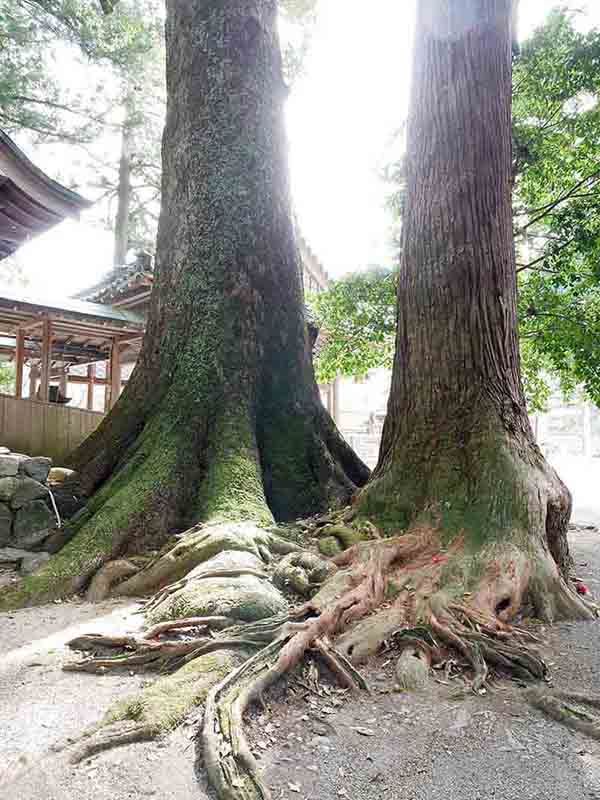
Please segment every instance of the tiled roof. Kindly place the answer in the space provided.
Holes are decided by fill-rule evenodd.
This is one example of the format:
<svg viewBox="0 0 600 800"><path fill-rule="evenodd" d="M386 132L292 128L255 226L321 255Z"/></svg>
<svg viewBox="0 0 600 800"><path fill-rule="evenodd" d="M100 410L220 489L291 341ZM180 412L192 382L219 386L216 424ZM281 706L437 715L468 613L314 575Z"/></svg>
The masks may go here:
<svg viewBox="0 0 600 800"><path fill-rule="evenodd" d="M121 297L128 295L134 290L144 287L151 288L153 279L153 269L151 255L141 252L133 263L117 266L108 271L98 283L73 295L74 298L94 303L107 302L116 302Z"/></svg>

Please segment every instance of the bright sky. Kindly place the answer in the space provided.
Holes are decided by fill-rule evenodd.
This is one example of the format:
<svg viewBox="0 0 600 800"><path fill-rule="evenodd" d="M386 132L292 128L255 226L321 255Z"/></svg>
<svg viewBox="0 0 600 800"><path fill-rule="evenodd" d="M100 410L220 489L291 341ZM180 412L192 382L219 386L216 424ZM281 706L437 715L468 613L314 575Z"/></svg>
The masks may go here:
<svg viewBox="0 0 600 800"><path fill-rule="evenodd" d="M411 0L372 0L368 3L357 3L346 0L320 0L318 19L304 77L297 82L288 105L288 126L291 149L292 183L297 214L309 242L333 278L390 258L387 235L388 220L384 207L386 188L378 172L390 157L393 134L405 120L410 82L411 39L415 3ZM66 295L93 283L111 266L112 238L100 225L93 226L85 222L67 222L22 248L20 256L34 294ZM521 0L521 36L526 36L556 4L556 0ZM600 25L599 0L572 0L565 5L587 10L588 16L581 26Z"/></svg>

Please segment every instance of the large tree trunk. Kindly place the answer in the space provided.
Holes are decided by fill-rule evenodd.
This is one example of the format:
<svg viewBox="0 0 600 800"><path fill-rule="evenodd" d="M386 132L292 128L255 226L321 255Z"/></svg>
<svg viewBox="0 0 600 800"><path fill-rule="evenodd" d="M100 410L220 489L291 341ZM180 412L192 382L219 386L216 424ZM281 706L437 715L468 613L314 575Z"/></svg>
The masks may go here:
<svg viewBox="0 0 600 800"><path fill-rule="evenodd" d="M570 564L566 534L571 505L569 492L543 457L534 440L521 387L516 312L516 280L511 203L511 0L458 0L450 4L435 0L424 0L419 5L407 153L407 200L403 228L403 250L398 282L398 326L392 386L378 465L361 499L361 509L391 531L419 523L439 528L445 545L460 534L467 552L478 553L487 548L517 548L508 560L519 564L512 579L500 569L497 603L517 609L526 589L540 614L551 617L574 610L560 576L566 577ZM555 575L556 591L549 591L547 573ZM490 558L489 567L508 566L502 559Z"/></svg>
<svg viewBox="0 0 600 800"><path fill-rule="evenodd" d="M306 515L348 499L357 486L365 483L369 472L342 439L320 401L314 377L301 288L301 267L292 224L283 115L285 95L277 30L275 0L237 0L233 3L214 3L203 0L170 0L167 4L167 117L163 143L163 185L154 284L148 326L139 363L114 410L71 459L88 494L100 486L72 528L77 535L47 567L27 581L35 596L68 592L83 585L105 560L165 542L170 534L200 521L249 521L262 525Z"/></svg>
<svg viewBox="0 0 600 800"><path fill-rule="evenodd" d="M73 587L72 574L82 575L117 548L188 519L206 519L142 571L115 586L117 595L159 590L143 609L150 627L143 635L78 637L71 646L96 654L70 668L88 671L185 666L112 709L101 725L78 745L77 759L118 744L151 737L180 722L191 705L206 700L202 738L207 774L221 800L267 800L270 796L241 729L244 709L313 648L349 689L364 685L349 659L360 661L386 643L401 652L396 671L400 687L413 688L427 680L430 664L468 664L475 691L483 691L490 668L531 682L545 677L545 665L532 646L536 636L511 624L528 597L543 618L592 616L565 581L568 560L565 532L571 498L534 444L520 385L515 316L515 278L510 206L511 0L420 0L409 144L408 200L398 300L399 328L391 398L379 463L374 478L322 533L347 548L328 564L275 535L267 523L313 509L333 494L343 497L364 478L364 470L341 444L316 395L301 304L299 268L289 216L281 120L282 88L273 1L167 0L169 104L165 146L164 207L160 225L157 280L149 333L134 380L93 442L99 456L86 443L77 458L91 486L120 460L113 478L95 495L77 538L26 586L26 598L46 584ZM95 578L90 591L101 593L130 568L119 560ZM304 606L288 612L282 593L287 587L310 598ZM555 715L561 711L555 697L537 704ZM180 629L196 632L196 638L177 638ZM268 560L288 551L272 568ZM393 537L383 539L373 522Z"/></svg>

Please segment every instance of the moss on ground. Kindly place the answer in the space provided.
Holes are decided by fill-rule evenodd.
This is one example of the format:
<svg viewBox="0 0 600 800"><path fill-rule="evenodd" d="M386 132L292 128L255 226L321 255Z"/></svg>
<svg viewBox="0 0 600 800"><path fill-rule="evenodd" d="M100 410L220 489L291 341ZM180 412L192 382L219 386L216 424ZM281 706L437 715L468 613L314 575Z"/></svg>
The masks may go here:
<svg viewBox="0 0 600 800"><path fill-rule="evenodd" d="M148 726L155 735L171 730L181 723L193 708L203 702L213 685L221 680L251 654L241 650L236 652L230 651L223 651L198 657L172 674L159 678L137 695L118 701L106 714L101 726L126 720L133 720Z"/></svg>
<svg viewBox="0 0 600 800"><path fill-rule="evenodd" d="M341 553L343 549L336 538L331 536L319 539L318 546L319 552L326 557L333 557Z"/></svg>

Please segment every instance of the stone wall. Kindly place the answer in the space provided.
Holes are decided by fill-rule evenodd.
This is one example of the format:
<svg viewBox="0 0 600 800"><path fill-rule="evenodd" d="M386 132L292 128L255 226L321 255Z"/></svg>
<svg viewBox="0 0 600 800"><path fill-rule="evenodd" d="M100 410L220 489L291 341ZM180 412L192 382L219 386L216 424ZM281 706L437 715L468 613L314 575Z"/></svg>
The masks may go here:
<svg viewBox="0 0 600 800"><path fill-rule="evenodd" d="M52 464L51 459L44 457L31 457L24 454L12 452L7 447L0 447L0 562L27 562L27 566L32 569L46 559L48 554L39 552L44 550L45 542L55 533L57 526L57 517L53 509L47 482Z"/></svg>

